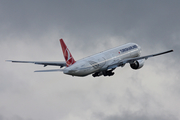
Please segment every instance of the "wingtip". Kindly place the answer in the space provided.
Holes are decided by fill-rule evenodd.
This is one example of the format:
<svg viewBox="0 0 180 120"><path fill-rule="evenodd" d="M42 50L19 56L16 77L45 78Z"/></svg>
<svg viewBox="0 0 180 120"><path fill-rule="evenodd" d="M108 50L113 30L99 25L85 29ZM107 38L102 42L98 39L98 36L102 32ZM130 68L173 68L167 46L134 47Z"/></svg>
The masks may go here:
<svg viewBox="0 0 180 120"><path fill-rule="evenodd" d="M170 50L167 52L174 52L174 50Z"/></svg>
<svg viewBox="0 0 180 120"><path fill-rule="evenodd" d="M12 60L4 60L7 62L12 62Z"/></svg>

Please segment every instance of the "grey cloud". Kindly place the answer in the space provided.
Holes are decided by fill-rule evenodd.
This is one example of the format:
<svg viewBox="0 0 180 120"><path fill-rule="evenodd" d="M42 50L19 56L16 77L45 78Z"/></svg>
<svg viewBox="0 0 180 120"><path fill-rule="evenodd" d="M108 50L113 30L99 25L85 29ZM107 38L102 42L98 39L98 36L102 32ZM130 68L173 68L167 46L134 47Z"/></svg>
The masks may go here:
<svg viewBox="0 0 180 120"><path fill-rule="evenodd" d="M0 120L4 120L3 116L1 114L0 116Z"/></svg>
<svg viewBox="0 0 180 120"><path fill-rule="evenodd" d="M179 51L177 44L179 37L176 37L176 39L172 39L172 35L177 36L180 31L179 27L180 16L178 10L180 12L179 1L138 1L140 2L132 1L77 1L40 1L25 1L19 0L19 2L15 1L1 1L1 10L4 11L0 13L2 17L1 21L3 28L2 26L0 30L3 36L1 42L4 40L11 41L15 38L21 37L20 41L26 42L30 40L26 38L28 37L37 44L42 45L41 37L52 32L57 32L57 38L51 38L42 40L45 42L50 41L56 41L60 38L64 38L66 42L70 47L70 51L71 50L78 52L82 50L87 52L93 54L108 48L115 47L108 44L111 37L113 36L117 37L116 42L117 40L120 44L122 40L121 36L125 38L126 42L135 42L139 44L144 48L150 49L149 53L151 53L153 48L159 50L160 47L164 47L168 49L174 48ZM102 43L103 49L99 49L98 45ZM5 38L11 35L10 39ZM92 45L94 50L92 52ZM76 49L78 45L78 50Z"/></svg>
<svg viewBox="0 0 180 120"><path fill-rule="evenodd" d="M11 116L13 117L7 116L9 117L3 117L5 116L0 115L0 120L33 120L31 118L29 119L25 119L17 115Z"/></svg>
<svg viewBox="0 0 180 120"><path fill-rule="evenodd" d="M177 120L179 119L174 116L169 114L165 114L165 113L162 115L155 115L141 114L141 113L140 111L136 113L134 113L126 111L127 112L125 112L121 115L112 115L106 116L102 113L96 113L95 112L94 117L100 120L173 120L171 119L176 120Z"/></svg>
<svg viewBox="0 0 180 120"><path fill-rule="evenodd" d="M161 44L166 45L170 43L171 35L175 32L180 31L179 26L180 17L179 16L179 1L138 1L140 2L132 1L92 1L50 1L24 1L20 0L19 2L9 1L5 1L1 2L3 12L1 13L3 17L2 22L6 25L10 26L6 29L6 33L14 33L19 35L26 34L30 34L30 36L39 36L47 33L49 29L53 29L54 28L60 32L65 30L65 34L71 35L71 39L76 46L80 42L86 46L90 44L96 45L95 41L102 36L106 37L98 41L101 42L104 40L108 41L110 36L124 36L125 38L129 38L129 41L142 42L148 43L151 45L157 44Z"/></svg>
<svg viewBox="0 0 180 120"><path fill-rule="evenodd" d="M23 120L23 118L19 116L16 115L15 117L14 115L12 119L15 120Z"/></svg>
<svg viewBox="0 0 180 120"><path fill-rule="evenodd" d="M2 106L7 110L0 114L0 120L6 120L5 114L11 113L19 116L11 117L18 120L31 117L34 119L40 118L45 119L55 118L66 119L73 119L77 118L82 119L90 117L93 112L93 118L105 120L114 119L149 119L163 119L167 120L171 119L175 120L180 117L178 113L179 101L179 60L180 44L179 39L180 27L180 1L176 0L171 1L167 0L159 1L146 1L142 0L138 1L131 0L97 1L81 1L83 0L71 1L63 0L59 1L53 0L49 1L43 0L18 0L14 1L0 0L0 21L1 25L0 30L0 52L1 56L0 85L0 94L4 104L0 103L0 111ZM142 48L144 54L156 53L168 49L174 49L176 52L156 58L148 59L143 68L138 71L132 71L129 67L117 68L115 76L107 78L101 77L95 79L90 76L81 78L66 76L62 73L46 73L34 74L33 71L37 69L43 69L43 67L35 66L31 64L27 65L6 63L3 61L7 59L26 60L64 60L61 51L60 45L58 39L63 38L75 58L81 58L109 48L111 48L127 42L134 42L139 44ZM116 110L122 106L127 110L119 115ZM115 112L111 116L102 110ZM138 112L131 111L135 106ZM18 105L23 103L23 108L19 108ZM156 113L156 109L160 109L160 113ZM22 112L25 117L21 117Z"/></svg>

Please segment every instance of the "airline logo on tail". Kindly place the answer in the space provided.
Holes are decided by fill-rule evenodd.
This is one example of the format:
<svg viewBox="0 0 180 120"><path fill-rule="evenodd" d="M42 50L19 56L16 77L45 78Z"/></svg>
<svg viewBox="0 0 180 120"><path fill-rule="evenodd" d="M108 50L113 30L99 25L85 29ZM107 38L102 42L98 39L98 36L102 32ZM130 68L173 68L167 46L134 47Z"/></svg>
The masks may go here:
<svg viewBox="0 0 180 120"><path fill-rule="evenodd" d="M63 40L64 39L60 39L60 43L62 48L63 54L66 61L66 65L67 67L75 63L76 62L72 56L69 50Z"/></svg>

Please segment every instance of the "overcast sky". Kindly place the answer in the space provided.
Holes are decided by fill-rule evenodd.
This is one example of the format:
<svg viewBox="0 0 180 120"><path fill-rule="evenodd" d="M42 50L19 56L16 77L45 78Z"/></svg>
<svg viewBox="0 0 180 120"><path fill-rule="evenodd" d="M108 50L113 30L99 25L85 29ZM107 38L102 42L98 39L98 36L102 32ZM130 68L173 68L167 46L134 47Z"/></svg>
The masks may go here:
<svg viewBox="0 0 180 120"><path fill-rule="evenodd" d="M53 0L49 1L45 0L0 0L0 72L0 120L133 120L176 120L180 119L180 67L179 63L180 59L180 0L140 0L136 1L132 0L103 0L105 1L95 0L88 1L80 0ZM64 59L59 41L62 37L76 60L125 43L132 42L139 44L142 49L142 55L145 55L165 51L170 49L174 49L173 53L148 59L145 63L144 67L139 70L132 70L128 64L122 68L117 68L113 77L100 77L94 78L90 75L86 77L76 77L68 76L60 72L42 73L34 73L35 70L50 69L57 69L57 67L44 67L39 65L29 64L16 64L5 62L7 59L17 60L52 61L64 61Z"/></svg>

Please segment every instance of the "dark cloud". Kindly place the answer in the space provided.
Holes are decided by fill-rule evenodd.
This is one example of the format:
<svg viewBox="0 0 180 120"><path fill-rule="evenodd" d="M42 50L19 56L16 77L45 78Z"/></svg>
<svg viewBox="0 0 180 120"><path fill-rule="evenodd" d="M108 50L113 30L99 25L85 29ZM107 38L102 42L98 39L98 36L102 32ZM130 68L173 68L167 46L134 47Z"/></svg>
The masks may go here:
<svg viewBox="0 0 180 120"><path fill-rule="evenodd" d="M179 26L180 16L178 11L180 11L179 5L179 1L125 1L77 1L40 1L25 1L19 0L19 2L11 1L1 1L1 10L4 12L1 12L3 26L1 30L4 34L12 35L13 34L20 36L27 34L33 38L39 37L45 34L54 29L60 32L58 33L74 43L76 46L80 41L86 48L88 44L96 45L97 39L101 39L97 41L103 43L108 41L111 36L121 36L125 37L128 41L141 42L141 44L147 43L152 46L155 44L162 45L160 44L166 45L170 43L172 44L172 34L178 34L180 30L178 26ZM34 41L38 41L37 39Z"/></svg>

